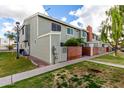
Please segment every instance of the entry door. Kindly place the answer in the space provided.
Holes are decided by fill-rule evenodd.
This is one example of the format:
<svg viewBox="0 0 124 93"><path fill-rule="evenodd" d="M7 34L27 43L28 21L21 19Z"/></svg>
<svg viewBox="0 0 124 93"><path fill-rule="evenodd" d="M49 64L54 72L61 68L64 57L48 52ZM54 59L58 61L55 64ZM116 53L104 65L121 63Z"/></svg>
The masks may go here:
<svg viewBox="0 0 124 93"><path fill-rule="evenodd" d="M56 56L55 54L55 63L59 63L61 60L61 55L60 50L60 46L55 46L55 50L56 48L55 52Z"/></svg>
<svg viewBox="0 0 124 93"><path fill-rule="evenodd" d="M67 47L61 47L61 62L66 61L67 61Z"/></svg>
<svg viewBox="0 0 124 93"><path fill-rule="evenodd" d="M66 47L56 46L55 45L56 51L56 56L55 63L59 63L62 62L67 61L67 48Z"/></svg>

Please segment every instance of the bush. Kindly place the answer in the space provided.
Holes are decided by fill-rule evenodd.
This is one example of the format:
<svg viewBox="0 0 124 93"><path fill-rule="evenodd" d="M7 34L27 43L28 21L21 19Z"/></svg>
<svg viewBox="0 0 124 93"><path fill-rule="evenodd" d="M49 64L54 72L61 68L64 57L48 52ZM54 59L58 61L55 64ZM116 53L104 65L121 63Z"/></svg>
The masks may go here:
<svg viewBox="0 0 124 93"><path fill-rule="evenodd" d="M62 88L78 88L82 87L91 88L98 88L102 87L102 86L104 82L103 80L95 75L91 74L83 75L79 76L75 74L70 73L68 70L59 70L61 71L56 71L58 72L54 73L53 86L53 87Z"/></svg>
<svg viewBox="0 0 124 93"><path fill-rule="evenodd" d="M64 45L67 46L79 46L83 43L82 40L83 39L77 38L71 38L67 40Z"/></svg>

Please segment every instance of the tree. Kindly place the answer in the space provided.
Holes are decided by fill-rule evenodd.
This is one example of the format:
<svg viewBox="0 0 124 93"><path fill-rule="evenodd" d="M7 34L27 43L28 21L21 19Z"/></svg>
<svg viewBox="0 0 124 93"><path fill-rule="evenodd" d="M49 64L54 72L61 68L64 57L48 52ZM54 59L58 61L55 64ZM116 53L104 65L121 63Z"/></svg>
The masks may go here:
<svg viewBox="0 0 124 93"><path fill-rule="evenodd" d="M122 38L123 33L122 35L123 31L123 16L121 15L121 11L119 10L119 6L115 6L113 7L108 11L106 11L106 13L107 17L105 21L102 22L100 31L101 33L101 40L106 43L108 43L114 48L115 54L116 56L117 54L117 52L120 41L121 43L122 41L123 36Z"/></svg>
<svg viewBox="0 0 124 93"><path fill-rule="evenodd" d="M10 45L10 42L15 39L16 36L15 33L8 31L6 31L8 32L3 35L9 39L9 46L8 44L9 51L12 47L12 45Z"/></svg>

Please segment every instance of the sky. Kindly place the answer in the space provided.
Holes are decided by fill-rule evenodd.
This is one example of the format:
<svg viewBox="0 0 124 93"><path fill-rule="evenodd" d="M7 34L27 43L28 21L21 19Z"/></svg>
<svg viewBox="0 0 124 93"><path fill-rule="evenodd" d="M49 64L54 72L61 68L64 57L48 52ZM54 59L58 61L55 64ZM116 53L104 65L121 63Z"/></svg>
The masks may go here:
<svg viewBox="0 0 124 93"><path fill-rule="evenodd" d="M67 23L71 24L80 28L86 29L87 26L90 25L93 27L93 32L97 34L99 34L98 31L100 24L102 21L103 20L106 18L105 11L109 9L112 6L94 6L76 5L43 5L41 4L41 0L37 0L35 3L27 4L30 2L26 2L27 0L24 2L21 0L16 2L10 3L12 2L8 2L12 0L4 0L4 1L0 3L0 37L4 37L4 33L7 31L13 31L14 25L15 27L15 22L18 21L21 23L23 23L23 20L29 16L37 12L40 12L48 16L50 16L63 21Z"/></svg>

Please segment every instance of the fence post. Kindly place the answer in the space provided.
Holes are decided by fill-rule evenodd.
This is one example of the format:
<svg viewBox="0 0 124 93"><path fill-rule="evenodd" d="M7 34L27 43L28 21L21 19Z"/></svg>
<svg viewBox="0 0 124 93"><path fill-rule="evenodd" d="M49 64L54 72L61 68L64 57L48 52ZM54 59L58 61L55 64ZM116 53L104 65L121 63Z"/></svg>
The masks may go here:
<svg viewBox="0 0 124 93"><path fill-rule="evenodd" d="M13 75L11 75L11 84L13 84Z"/></svg>

